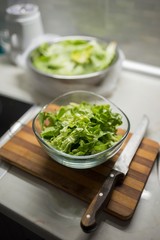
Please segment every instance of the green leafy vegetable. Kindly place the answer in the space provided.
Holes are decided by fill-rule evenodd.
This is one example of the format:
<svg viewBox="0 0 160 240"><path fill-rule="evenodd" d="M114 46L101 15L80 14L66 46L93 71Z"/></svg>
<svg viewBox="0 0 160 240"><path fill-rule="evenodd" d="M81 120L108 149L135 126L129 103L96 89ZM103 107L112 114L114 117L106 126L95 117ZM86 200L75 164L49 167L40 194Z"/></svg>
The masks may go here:
<svg viewBox="0 0 160 240"><path fill-rule="evenodd" d="M39 119L42 127L41 136L47 143L59 150L69 154L78 156L83 155L88 155L97 153L107 149L114 145L116 142L120 140L121 136L117 134L117 127L122 124L122 116L118 113L112 112L110 105L100 105L92 104L85 102L81 102L80 104L72 103L66 106L62 106L55 112L41 112L39 115Z"/></svg>
<svg viewBox="0 0 160 240"><path fill-rule="evenodd" d="M77 40L66 40L50 44L46 42L40 46L32 52L31 57L32 62L35 67L43 72L51 74L68 75L68 76L86 74L96 72L104 69L110 66L116 57L116 43L112 42L107 45L107 47L99 44L97 41Z"/></svg>

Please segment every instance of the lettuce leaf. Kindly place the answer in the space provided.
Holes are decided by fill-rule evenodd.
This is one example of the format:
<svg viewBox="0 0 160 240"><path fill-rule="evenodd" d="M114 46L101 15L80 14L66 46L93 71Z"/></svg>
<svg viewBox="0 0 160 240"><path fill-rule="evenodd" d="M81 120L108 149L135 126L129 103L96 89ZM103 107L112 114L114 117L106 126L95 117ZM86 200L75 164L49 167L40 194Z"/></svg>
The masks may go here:
<svg viewBox="0 0 160 240"><path fill-rule="evenodd" d="M118 141L120 140L121 136L117 134L117 129L122 123L122 118L120 114L112 111L110 105L100 105L92 104L85 102L81 102L80 104L72 103L66 106L62 106L55 112L41 112L39 115L40 122L42 127L41 136L46 142L58 150L64 152L68 154L80 156L83 155L89 155L98 153L107 149L114 145Z"/></svg>

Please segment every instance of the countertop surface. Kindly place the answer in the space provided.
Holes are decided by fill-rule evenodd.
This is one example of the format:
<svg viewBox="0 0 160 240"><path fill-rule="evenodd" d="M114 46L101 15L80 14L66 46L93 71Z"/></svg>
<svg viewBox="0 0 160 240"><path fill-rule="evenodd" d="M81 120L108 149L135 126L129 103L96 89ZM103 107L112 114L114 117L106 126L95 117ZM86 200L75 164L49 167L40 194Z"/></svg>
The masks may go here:
<svg viewBox="0 0 160 240"><path fill-rule="evenodd" d="M157 159L144 189L140 200L133 217L130 221L124 222L104 213L102 216L102 220L100 225L96 231L90 234L84 233L80 227L80 220L87 204L75 198L29 174L10 165L8 171L0 180L0 211L39 235L46 239L79 240L105 240L114 240L118 238L120 240L143 240L159 240L160 230L160 191L159 160ZM110 96L106 96L126 113L130 120L131 124L131 131L133 131L144 113L149 117L150 123L146 136L160 143L160 110L159 106L160 98L160 80L158 76L148 75L144 73L140 73L123 69L121 73L116 87ZM0 86L0 93L26 101L36 103L42 105L51 100L47 97L39 94L29 85L25 71L21 68L11 64L4 55L0 59L0 69L1 75Z"/></svg>

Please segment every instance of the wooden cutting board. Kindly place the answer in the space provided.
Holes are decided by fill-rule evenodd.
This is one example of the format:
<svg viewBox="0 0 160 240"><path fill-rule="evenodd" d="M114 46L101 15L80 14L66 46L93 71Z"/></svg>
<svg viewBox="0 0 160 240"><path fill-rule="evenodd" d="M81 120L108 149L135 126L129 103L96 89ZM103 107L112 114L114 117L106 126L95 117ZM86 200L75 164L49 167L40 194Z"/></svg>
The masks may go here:
<svg viewBox="0 0 160 240"><path fill-rule="evenodd" d="M29 122L10 140L0 149L0 158L41 179L88 203L90 202L101 186L117 158L131 135L129 135L125 143L119 153L117 153L115 157L105 163L91 169L81 170L72 169L61 165L52 160L41 148L34 135L31 127L32 123ZM151 139L144 138L132 161L129 171L122 185L115 188L108 206L106 206L105 211L121 219L126 220L132 217L150 173L157 156L159 148L159 144Z"/></svg>

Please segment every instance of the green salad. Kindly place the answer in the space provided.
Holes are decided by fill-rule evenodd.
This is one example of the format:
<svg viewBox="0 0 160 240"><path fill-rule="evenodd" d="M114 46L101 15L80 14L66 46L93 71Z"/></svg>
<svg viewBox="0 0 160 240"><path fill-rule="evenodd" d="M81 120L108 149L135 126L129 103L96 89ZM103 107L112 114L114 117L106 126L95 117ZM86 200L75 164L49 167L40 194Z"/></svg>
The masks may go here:
<svg viewBox="0 0 160 240"><path fill-rule="evenodd" d="M76 40L66 40L58 42L52 43L44 43L34 50L31 54L31 61L35 68L45 73L51 74L64 75L70 76L77 75L87 74L99 71L109 67L116 58L116 49L117 45L115 42L111 42L106 46L101 45L97 41L93 40L92 41L82 40L74 39Z"/></svg>
<svg viewBox="0 0 160 240"><path fill-rule="evenodd" d="M120 140L122 136L117 134L117 129L122 123L122 117L119 113L113 112L109 104L104 105L100 105L92 104L86 102L82 102L79 104L75 103L71 103L66 106L62 106L54 112L40 112L39 117L40 123L42 127L41 136L48 144L52 146L58 150L68 154L80 156L95 154L99 152L103 151L113 146L116 142Z"/></svg>

